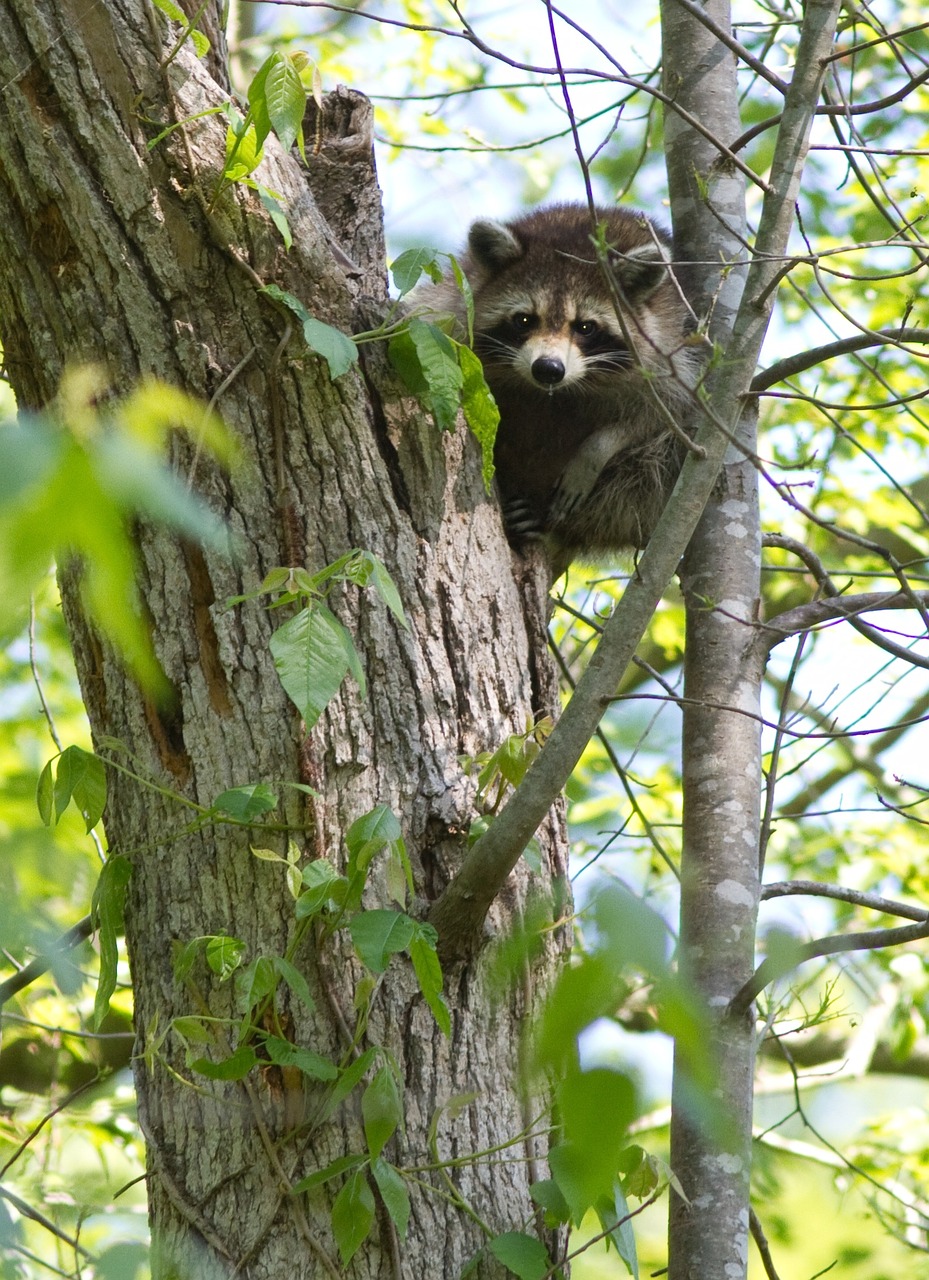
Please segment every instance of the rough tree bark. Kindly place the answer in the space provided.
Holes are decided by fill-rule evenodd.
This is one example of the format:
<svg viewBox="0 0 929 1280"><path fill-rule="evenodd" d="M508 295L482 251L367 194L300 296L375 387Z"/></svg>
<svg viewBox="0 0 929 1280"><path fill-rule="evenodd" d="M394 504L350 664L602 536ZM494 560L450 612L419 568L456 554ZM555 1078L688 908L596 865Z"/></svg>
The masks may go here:
<svg viewBox="0 0 929 1280"><path fill-rule="evenodd" d="M209 825L194 831L171 792L206 806L225 788L256 782L313 784L318 799L285 787L280 819L310 858L341 860L348 824L377 804L390 804L401 820L422 899L435 899L460 861L474 798L458 757L492 748L545 706L552 693L532 639L540 624L518 589L495 505L482 488L476 447L460 432L442 439L415 404L401 399L381 352L333 383L256 286L273 282L295 293L317 317L346 330L367 326L386 294L380 211L362 100L341 95L333 103L332 134L313 164L312 193L301 166L269 140L263 180L284 197L295 245L287 254L254 193L238 187L208 206L223 158L225 127L214 118L190 119L227 94L185 47L165 70L159 64L175 37L147 0L110 0L89 6L70 0L0 0L0 331L9 375L22 405L45 404L68 362L99 361L117 392L150 373L215 403L241 443L245 463L227 477L176 440L173 460L238 539L233 558L197 548L146 524L138 528L144 606L172 697L159 705L144 695L83 618L78 573L63 575L63 601L96 743L119 739L136 780L112 769L106 823L110 848L132 860L126 929L136 991L138 1097L147 1144L155 1276L274 1278L342 1274L328 1218L338 1182L295 1198L291 1183L364 1144L356 1095L313 1131L290 1131L296 1099L274 1071L192 1089L177 1037L159 1038L176 1014L232 1014L233 989L198 966L194 993L171 976L175 944L222 930L245 939L251 956L284 952L294 913L280 868L251 856L247 831ZM374 1001L366 1038L393 1056L405 1086L406 1127L385 1153L399 1166L429 1166L432 1117L457 1094L475 1098L438 1122L436 1152L458 1166L417 1174L408 1239L401 1244L379 1204L377 1229L348 1269L351 1276L454 1276L491 1232L522 1227L545 1141L517 1138L532 1118L519 1098L517 1064L521 1029L568 939L556 929L528 979L510 994L491 989L485 954L445 974L453 1034L441 1036L405 963L392 964ZM281 687L267 647L274 621L259 603L224 608L225 598L253 590L277 564L323 566L356 545L379 554L398 584L411 629L403 631L379 602L347 591L332 603L362 652L369 690L365 700L350 681L307 738ZM318 1012L280 996L296 1043L341 1059L357 973L349 949L338 944L298 956ZM564 872L565 832L557 812L539 830L544 871L534 888L546 896ZM489 916L487 933L499 933L517 919L533 878L521 862ZM145 144L164 124L190 121L149 153ZM388 905L383 882L376 876L371 904ZM478 1274L503 1273L486 1259Z"/></svg>

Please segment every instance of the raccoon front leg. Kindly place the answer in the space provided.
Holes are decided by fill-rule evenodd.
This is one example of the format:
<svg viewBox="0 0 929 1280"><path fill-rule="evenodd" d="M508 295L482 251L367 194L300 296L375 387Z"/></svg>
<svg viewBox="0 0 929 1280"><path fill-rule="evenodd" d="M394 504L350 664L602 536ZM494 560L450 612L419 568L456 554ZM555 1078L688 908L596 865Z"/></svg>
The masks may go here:
<svg viewBox="0 0 929 1280"><path fill-rule="evenodd" d="M509 540L517 548L524 542L542 539L550 526L545 506L536 499L525 497L501 498L501 510L505 529Z"/></svg>
<svg viewBox="0 0 929 1280"><path fill-rule="evenodd" d="M609 427L596 431L583 442L559 478L549 503L546 524L549 529L570 531L571 524L590 496L605 467L613 457L632 443L632 433L620 427Z"/></svg>

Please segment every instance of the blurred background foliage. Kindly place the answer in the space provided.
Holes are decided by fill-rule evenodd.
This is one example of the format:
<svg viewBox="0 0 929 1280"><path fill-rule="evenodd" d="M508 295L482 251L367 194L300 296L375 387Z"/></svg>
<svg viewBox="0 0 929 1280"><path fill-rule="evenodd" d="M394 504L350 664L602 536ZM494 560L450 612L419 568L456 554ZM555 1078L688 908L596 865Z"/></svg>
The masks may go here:
<svg viewBox="0 0 929 1280"><path fill-rule="evenodd" d="M767 1035L758 1060L756 1207L782 1280L831 1272L845 1280L929 1276L929 969L923 944L809 962L765 992L759 1004ZM392 254L422 242L454 251L475 214L506 216L528 202L580 198L583 189L562 101L552 75L545 9L537 0L468 5L466 17L482 40L518 65L509 65L448 32L462 29L450 7L430 0L385 0L330 11L243 4L234 9L233 68L240 92L273 45L307 49L327 90L345 82L371 95L376 107L377 150ZM129 1075L130 981L123 967L110 1021L91 1029L97 953L85 940L6 1003L0 1065L0 1274L13 1278L55 1274L123 1280L146 1275L143 1158ZM925 668L888 655L844 624L832 623L774 649L764 701L770 796L767 880L812 880L921 904L929 903L929 682ZM925 231L929 202L929 37L921 5L889 0L847 8L839 47L859 51L835 63L829 100L858 106L908 92L879 111L817 120L792 251L765 364L860 332L929 326ZM888 552L915 589L928 586L927 362L920 346L889 344L840 355L770 387L762 397L762 497L765 527L812 550L842 592L895 591L899 580ZM569 787L579 960L615 959L589 913L602 886L621 886L654 907L673 945L680 816L679 746L683 606L671 591ZM40 769L56 751L38 689L64 745L91 746L51 576L36 592L30 631L4 637L0 661L0 931L6 980L88 914L101 853L73 808L50 830L40 823L34 795ZM666 219L660 112L653 97L630 83L658 86L658 5L583 1L558 28L571 96L599 200L626 199ZM648 973L632 968L619 1007L606 1008L580 1039L581 1062L612 1067L638 1083L633 1140L666 1159L670 1042L658 1024ZM551 632L568 689L595 644L598 624L623 590L624 574L581 565L562 586ZM773 899L762 906L759 959L772 927L804 939L895 923L892 918L820 896ZM777 75L789 77L799 7L737 4L737 36ZM764 615L769 618L815 599L818 588L807 567L788 549L768 548L763 566ZM742 70L745 159L760 174L770 162L778 94L749 70ZM666 1265L664 1204L661 1200L635 1219L641 1275ZM918 615L903 611L870 616L897 645L928 655ZM580 1280L626 1275L625 1264L600 1241L573 1263ZM754 1251L750 1275L765 1274Z"/></svg>

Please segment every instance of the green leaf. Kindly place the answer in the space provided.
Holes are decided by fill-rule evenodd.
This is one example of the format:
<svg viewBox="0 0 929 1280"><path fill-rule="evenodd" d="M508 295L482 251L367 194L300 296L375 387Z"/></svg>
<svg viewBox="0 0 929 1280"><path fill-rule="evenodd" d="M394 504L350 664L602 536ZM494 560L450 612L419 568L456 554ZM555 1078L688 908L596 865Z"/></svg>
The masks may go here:
<svg viewBox="0 0 929 1280"><path fill-rule="evenodd" d="M172 528L192 539L214 547L221 552L228 552L228 536L221 521L193 495L179 479L161 465L155 465L150 444L124 434L107 436L100 440L95 450L95 463L99 481L108 494L123 510L141 513L152 521ZM199 417L204 418L203 408L199 406Z"/></svg>
<svg viewBox="0 0 929 1280"><path fill-rule="evenodd" d="M231 126L227 129L225 162L223 176L228 182L236 182L246 177L256 169L263 158L262 141L254 121L240 123L239 127Z"/></svg>
<svg viewBox="0 0 929 1280"><path fill-rule="evenodd" d="M458 361L455 343L436 326L415 318L410 321L409 330L392 338L388 348L389 359L409 389L419 396L432 413L440 429L451 430L456 422L463 377Z"/></svg>
<svg viewBox="0 0 929 1280"><path fill-rule="evenodd" d="M365 871L373 858L381 849L402 839L399 822L389 806L380 805L354 821L349 828L345 837L349 853L348 875L350 879Z"/></svg>
<svg viewBox="0 0 929 1280"><path fill-rule="evenodd" d="M109 1002L116 987L118 958L118 937L122 930L126 889L131 872L131 865L125 857L111 855L103 866L93 898L92 913L97 930L100 956L99 975L94 1005L93 1026L98 1029L109 1008Z"/></svg>
<svg viewBox="0 0 929 1280"><path fill-rule="evenodd" d="M425 248L414 248L401 253L391 266L391 272L395 286L401 298L413 289L424 272L435 282L441 280L443 272L437 261L438 255L436 250Z"/></svg>
<svg viewBox="0 0 929 1280"><path fill-rule="evenodd" d="M598 1197L596 1191L592 1195L586 1175L586 1152L579 1148L573 1142L563 1142L549 1149L549 1166L556 1183L570 1209L571 1221L579 1226L585 1214Z"/></svg>
<svg viewBox="0 0 929 1280"><path fill-rule="evenodd" d="M164 451L169 444L173 432L181 428L201 447L227 466L235 464L240 455L240 446L219 416L192 395L150 376L145 376L128 396L113 407L110 416L120 435L127 437L144 449L150 457ZM187 484L176 482L181 490L187 493ZM163 468L168 475L173 475L169 468ZM113 439L112 432L103 439Z"/></svg>
<svg viewBox="0 0 929 1280"><path fill-rule="evenodd" d="M351 636L345 628L323 604L317 604L303 610L272 634L270 645L276 668L283 687L300 712L308 731L316 723L321 713L338 691L350 667L357 676L362 674L361 689L365 692L363 676Z"/></svg>
<svg viewBox="0 0 929 1280"><path fill-rule="evenodd" d="M129 412L134 396L112 408L99 374L76 368L63 378L54 414L5 426L0 433L0 628L18 622L25 603L53 559L62 567L76 556L83 565L83 603L90 617L152 694L164 689L166 682L152 651L148 626L138 603L136 587L137 553L129 528L136 514L167 516L199 510L199 516L183 521L186 530L218 527L156 456L166 437L157 423L147 444L137 432L138 418L144 418L159 385L174 406L178 401L163 384L152 383L138 404L138 416ZM195 418L176 417L171 426L198 427ZM207 420L204 408L199 408L201 421Z"/></svg>
<svg viewBox="0 0 929 1280"><path fill-rule="evenodd" d="M49 483L64 457L68 438L50 430L50 424L43 418L23 414L16 422L4 421L0 433L0 508L8 507L21 498L29 499L30 491L39 491Z"/></svg>
<svg viewBox="0 0 929 1280"><path fill-rule="evenodd" d="M443 979L440 962L437 953L437 933L432 925L416 922L414 935L409 945L409 951L417 979L423 995L439 1027L446 1036L450 1036L451 1030L450 1014L446 1003L442 995Z"/></svg>
<svg viewBox="0 0 929 1280"><path fill-rule="evenodd" d="M367 1162L367 1156L350 1154L339 1157L323 1168L305 1177L292 1186L292 1193L299 1193L310 1190L325 1183L347 1171Z"/></svg>
<svg viewBox="0 0 929 1280"><path fill-rule="evenodd" d="M283 56L280 52L274 52L268 57L255 74L248 87L247 94L251 120L254 126L258 142L263 145L272 127L267 105L265 88L268 77L272 69L281 63Z"/></svg>
<svg viewBox="0 0 929 1280"><path fill-rule="evenodd" d="M376 974L386 970L391 954L407 949L414 934L414 921L405 914L385 909L377 909L361 912L352 918L349 929L356 950L363 963Z"/></svg>
<svg viewBox="0 0 929 1280"><path fill-rule="evenodd" d="M324 859L317 859L302 869L302 882L307 885L307 891L300 894L297 900L295 910L298 920L318 913L330 900L342 898L348 882Z"/></svg>
<svg viewBox="0 0 929 1280"><path fill-rule="evenodd" d="M212 1039L212 1034L199 1017L193 1016L181 1016L173 1019L171 1023L172 1028L186 1041L195 1043L208 1044Z"/></svg>
<svg viewBox="0 0 929 1280"><path fill-rule="evenodd" d="M328 365L330 377L333 381L351 368L358 361L358 349L353 340L343 332L312 317L303 304L292 294L273 284L265 287L262 291L292 310L301 321L304 339L311 350L323 357Z"/></svg>
<svg viewBox="0 0 929 1280"><path fill-rule="evenodd" d="M182 8L172 0L153 0L155 7L173 21L186 25L189 20Z"/></svg>
<svg viewBox="0 0 929 1280"><path fill-rule="evenodd" d="M460 264L455 256L450 255L450 262L453 278L465 304L466 313L467 343L469 347L473 347L474 331L474 299L472 287Z"/></svg>
<svg viewBox="0 0 929 1280"><path fill-rule="evenodd" d="M54 761L49 760L43 768L40 774L36 791L36 802L41 819L45 826L51 827L53 818L53 798L54 792L52 771Z"/></svg>
<svg viewBox="0 0 929 1280"><path fill-rule="evenodd" d="M306 105L306 93L299 75L290 58L285 55L278 55L277 61L272 63L267 72L264 84L264 96L267 115L271 125L285 151L290 151L302 123Z"/></svg>
<svg viewBox="0 0 929 1280"><path fill-rule="evenodd" d="M359 1170L349 1176L334 1201L331 1215L332 1227L343 1265L347 1265L369 1234L375 1218L375 1206L373 1194L363 1171Z"/></svg>
<svg viewBox="0 0 929 1280"><path fill-rule="evenodd" d="M621 1072L603 1068L583 1070L574 1065L567 1071L558 1088L558 1100L567 1141L585 1154L583 1174L583 1189L591 1205L605 1195L611 1195L622 1156L627 1144L628 1127L636 1114L636 1091L630 1078Z"/></svg>
<svg viewBox="0 0 929 1280"><path fill-rule="evenodd" d="M265 956L258 956L235 974L235 984L238 1007L247 1014L274 992L278 982L278 978L272 958ZM207 954L208 963L210 960L210 951L208 945Z"/></svg>
<svg viewBox="0 0 929 1280"><path fill-rule="evenodd" d="M190 25L190 20L181 7L172 0L153 0L155 7L162 12L172 20L182 24L187 29L186 34L193 42L196 54L201 60L209 51L212 45L204 33Z"/></svg>
<svg viewBox="0 0 929 1280"><path fill-rule="evenodd" d="M609 956L599 951L583 956L578 963L562 969L543 1007L536 1031L534 1052L540 1070L561 1073L576 1056L576 1039L587 1026L601 1017L611 1017L628 995L628 985Z"/></svg>
<svg viewBox="0 0 929 1280"><path fill-rule="evenodd" d="M292 246L292 234L289 222L278 198L275 194L256 181L255 188L263 205L280 234L284 244L285 250L289 251Z"/></svg>
<svg viewBox="0 0 929 1280"><path fill-rule="evenodd" d="M402 908L407 906L408 896L413 897L414 890L411 865L404 842L401 840L392 845L386 868L386 887L389 899Z"/></svg>
<svg viewBox="0 0 929 1280"><path fill-rule="evenodd" d="M256 847L250 845L250 850L253 856L260 860L289 865L286 859L273 850L265 848Z"/></svg>
<svg viewBox="0 0 929 1280"><path fill-rule="evenodd" d="M404 1180L395 1167L379 1157L373 1160L371 1168L382 1199L396 1228L401 1240L405 1240L411 1211L410 1201Z"/></svg>
<svg viewBox="0 0 929 1280"><path fill-rule="evenodd" d="M189 1062L190 1068L198 1073L211 1079L231 1081L243 1079L258 1062L257 1056L252 1048L246 1045L240 1047L228 1057L218 1063L202 1057Z"/></svg>
<svg viewBox="0 0 929 1280"><path fill-rule="evenodd" d="M500 419L499 409L484 376L483 367L479 359L467 345L459 344L457 350L463 381L461 396L462 409L469 427L481 446L482 456L482 475L486 490L490 492L494 471L493 451Z"/></svg>
<svg viewBox="0 0 929 1280"><path fill-rule="evenodd" d="M595 1206L601 1226L607 1233L607 1240L613 1244L634 1280L639 1280L639 1270L634 1233L629 1215L630 1210L621 1186L617 1181L614 1185L613 1198L605 1197Z"/></svg>
<svg viewBox="0 0 929 1280"><path fill-rule="evenodd" d="M380 1051L376 1046L372 1046L363 1053L349 1065L341 1075L332 1092L325 1110L325 1119L329 1118L345 1098L352 1092L376 1058Z"/></svg>
<svg viewBox="0 0 929 1280"><path fill-rule="evenodd" d="M366 1088L362 1096L362 1112L366 1141L371 1157L376 1158L380 1155L386 1143L402 1123L403 1116L401 1100L395 1077L389 1066L385 1065L380 1068Z"/></svg>
<svg viewBox="0 0 929 1280"><path fill-rule="evenodd" d="M381 560L371 552L366 551L362 553L370 567L370 582L399 623L408 631L408 625L397 587Z"/></svg>
<svg viewBox="0 0 929 1280"><path fill-rule="evenodd" d="M178 950L174 958L173 967L175 980L179 983L185 982L189 976L199 952L205 944L206 938L197 938L190 941Z"/></svg>
<svg viewBox="0 0 929 1280"><path fill-rule="evenodd" d="M552 1270L552 1262L544 1245L537 1239L521 1232L506 1232L492 1239L488 1247L497 1259L521 1280L541 1280Z"/></svg>
<svg viewBox="0 0 929 1280"><path fill-rule="evenodd" d="M272 963L278 975L297 997L307 1010L313 1011L315 1004L304 975L289 961L281 956L273 956Z"/></svg>
<svg viewBox="0 0 929 1280"><path fill-rule="evenodd" d="M665 922L648 904L634 897L623 888L611 886L598 893L593 903L593 912L598 933L603 937L603 949L608 949L613 963L618 967L632 966L643 969L654 978L659 978L668 972L669 939Z"/></svg>
<svg viewBox="0 0 929 1280"><path fill-rule="evenodd" d="M245 942L228 935L221 934L207 937L203 940L205 945L205 958L210 969L224 981L230 977L241 965L246 949Z"/></svg>
<svg viewBox="0 0 929 1280"><path fill-rule="evenodd" d="M333 327L312 317L307 317L303 322L303 335L309 349L324 358L328 366L330 379L334 381L348 371L358 360L358 350L351 338L340 330Z"/></svg>
<svg viewBox="0 0 929 1280"><path fill-rule="evenodd" d="M68 746L58 759L54 789L55 817L56 823L72 799L84 817L88 833L100 821L106 801L106 782L104 766L99 758L76 746Z"/></svg>
<svg viewBox="0 0 929 1280"><path fill-rule="evenodd" d="M570 1209L557 1183L551 1179L545 1179L532 1184L530 1188L530 1195L533 1201L545 1210L546 1216L546 1225L551 1227L567 1223L570 1219Z"/></svg>
<svg viewBox="0 0 929 1280"><path fill-rule="evenodd" d="M269 1059L278 1066L294 1066L313 1079L327 1081L337 1079L338 1069L332 1061L312 1051L298 1046L280 1037L267 1036L264 1043Z"/></svg>
<svg viewBox="0 0 929 1280"><path fill-rule="evenodd" d="M122 1241L110 1246L97 1256L97 1261L94 1271L95 1280L135 1280L141 1271L142 1276L150 1274L148 1266L150 1254L148 1245L142 1242Z"/></svg>
<svg viewBox="0 0 929 1280"><path fill-rule="evenodd" d="M278 802L278 795L266 784L258 783L226 790L214 799L211 809L225 814L240 821L246 821L276 809Z"/></svg>

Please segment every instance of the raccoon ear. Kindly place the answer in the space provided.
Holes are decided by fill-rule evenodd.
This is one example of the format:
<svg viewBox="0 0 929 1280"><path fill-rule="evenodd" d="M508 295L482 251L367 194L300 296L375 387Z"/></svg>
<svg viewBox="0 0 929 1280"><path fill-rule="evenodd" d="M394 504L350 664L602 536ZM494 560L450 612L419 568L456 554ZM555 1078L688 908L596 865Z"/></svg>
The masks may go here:
<svg viewBox="0 0 929 1280"><path fill-rule="evenodd" d="M498 221L487 219L482 219L474 222L470 228L468 242L470 251L477 263L488 269L500 269L520 259L525 251L509 227Z"/></svg>
<svg viewBox="0 0 929 1280"><path fill-rule="evenodd" d="M628 298L641 301L651 295L665 279L668 273L668 261L659 245L654 243L633 248L621 257L617 257L613 266L614 273L623 291Z"/></svg>

